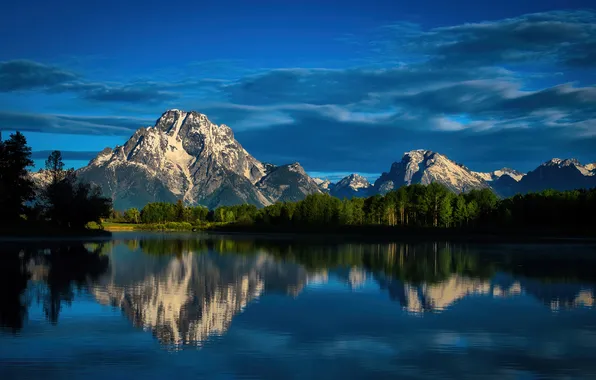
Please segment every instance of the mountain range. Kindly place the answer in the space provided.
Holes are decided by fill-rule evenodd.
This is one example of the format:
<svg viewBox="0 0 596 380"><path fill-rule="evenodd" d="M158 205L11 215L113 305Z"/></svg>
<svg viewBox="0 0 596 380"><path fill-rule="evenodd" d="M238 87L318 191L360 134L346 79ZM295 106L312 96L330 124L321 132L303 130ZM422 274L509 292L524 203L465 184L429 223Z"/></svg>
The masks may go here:
<svg viewBox="0 0 596 380"><path fill-rule="evenodd" d="M232 129L226 125L215 125L203 114L193 111L188 112L172 109L163 113L153 126L138 129L123 145L104 149L86 166L77 171L79 178L101 186L105 195L112 198L115 208L143 207L146 203L158 201L174 202L181 198L186 204L201 204L211 208L242 203L247 203L262 207L278 202L300 200L311 193L327 193L340 198L362 197L386 193L401 186L419 183L440 182L456 193L477 189L490 188L502 197L547 189L566 190L596 186L596 163L584 165L573 159L552 159L526 174L506 167L487 173L473 171L439 153L426 150L414 150L407 152L372 184L365 178L357 174L352 174L335 183L325 179L311 178L298 162L278 166L260 161L247 152L235 138Z"/></svg>

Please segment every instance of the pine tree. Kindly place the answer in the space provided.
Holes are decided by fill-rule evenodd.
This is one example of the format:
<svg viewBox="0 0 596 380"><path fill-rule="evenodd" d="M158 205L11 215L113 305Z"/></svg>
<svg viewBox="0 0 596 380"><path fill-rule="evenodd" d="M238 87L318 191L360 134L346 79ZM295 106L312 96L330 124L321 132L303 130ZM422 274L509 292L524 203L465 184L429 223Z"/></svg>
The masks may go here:
<svg viewBox="0 0 596 380"><path fill-rule="evenodd" d="M19 132L10 135L10 137L7 141L0 143L0 209L3 215L2 222L12 222L20 220L20 216L27 210L26 203L30 201L34 198L35 190L34 184L29 175L27 168L35 165L31 159L31 149L27 144L25 136Z"/></svg>
<svg viewBox="0 0 596 380"><path fill-rule="evenodd" d="M50 183L54 184L60 181L65 178L64 164L62 160L62 156L60 151L54 150L49 156L45 163L46 174L49 176Z"/></svg>

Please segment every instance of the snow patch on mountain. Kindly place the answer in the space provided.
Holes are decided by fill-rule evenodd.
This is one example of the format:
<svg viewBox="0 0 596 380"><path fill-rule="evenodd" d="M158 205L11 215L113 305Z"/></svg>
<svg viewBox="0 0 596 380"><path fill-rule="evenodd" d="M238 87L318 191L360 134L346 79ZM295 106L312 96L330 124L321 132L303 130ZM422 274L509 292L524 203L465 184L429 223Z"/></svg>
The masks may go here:
<svg viewBox="0 0 596 380"><path fill-rule="evenodd" d="M356 174L352 174L346 177L345 177L336 184L336 186L341 187L349 187L355 190L366 188L370 187L371 185L366 178L360 175Z"/></svg>
<svg viewBox="0 0 596 380"><path fill-rule="evenodd" d="M594 176L594 172L595 164L593 163L585 166L580 163L577 159L566 159L554 158L542 164L541 166L546 167L556 167L560 168L571 167L575 167L582 175L587 176Z"/></svg>
<svg viewBox="0 0 596 380"><path fill-rule="evenodd" d="M516 181L518 182L522 179L525 174L510 168L501 168L503 169L496 170L492 172L471 172L476 176L481 179L488 182L494 181L498 179L504 175L508 175Z"/></svg>
<svg viewBox="0 0 596 380"><path fill-rule="evenodd" d="M320 190L324 192L328 192L332 186L333 185L331 181L327 179L315 178L313 178L313 180L318 186Z"/></svg>
<svg viewBox="0 0 596 380"><path fill-rule="evenodd" d="M411 151L405 153L400 162L395 162L391 167L390 171L381 175L374 185L378 192L383 193L396 189L402 186L420 183L421 184L429 184L433 182L441 183L453 191L459 193L475 189L488 188L489 186L486 181L476 175L466 167L450 160L446 156L432 151L419 149Z"/></svg>
<svg viewBox="0 0 596 380"><path fill-rule="evenodd" d="M189 204L202 204L212 207L225 204L250 203L259 206L270 205L276 197L255 185L278 168L274 165L262 163L252 156L235 140L232 129L225 124L217 125L208 120L206 115L193 111L189 112L173 109L162 114L153 127L141 128L122 146L104 150L84 168L79 170L79 174L86 180L102 185L104 193L113 198L117 207L142 207L148 200L164 200L181 199ZM292 164L286 169L312 181L299 164ZM297 192L311 191L309 187L302 186Z"/></svg>
<svg viewBox="0 0 596 380"><path fill-rule="evenodd" d="M339 181L331 186L329 192L331 195L339 198L343 198L364 197L371 195L372 186L365 177L358 174L352 174L343 178Z"/></svg>

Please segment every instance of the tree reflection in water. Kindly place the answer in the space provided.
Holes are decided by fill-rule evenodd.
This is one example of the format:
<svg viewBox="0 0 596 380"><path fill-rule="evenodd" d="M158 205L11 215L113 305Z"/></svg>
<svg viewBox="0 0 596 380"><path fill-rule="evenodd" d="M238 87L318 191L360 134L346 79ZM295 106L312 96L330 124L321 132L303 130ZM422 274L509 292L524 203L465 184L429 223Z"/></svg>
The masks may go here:
<svg viewBox="0 0 596 380"><path fill-rule="evenodd" d="M105 273L109 266L109 258L101 253L105 243L94 244L72 243L57 244L31 244L3 243L0 249L0 286L2 290L0 294L0 326L17 333L23 326L29 307L34 300L42 303L45 316L50 323L57 324L63 304L70 304L73 300L76 289L81 289L97 279L101 274Z"/></svg>
<svg viewBox="0 0 596 380"><path fill-rule="evenodd" d="M511 246L454 244L445 242L372 244L330 244L262 238L151 235L145 238L117 239L104 244L60 244L36 246L3 245L0 257L0 325L15 332L22 328L29 306L35 300L41 303L48 322L57 323L62 308L73 301L76 289L85 288L99 303L119 307L135 326L149 328L162 344L200 344L211 336L224 334L235 316L256 298L272 292L297 296L308 283L323 282L330 278L340 279L353 288L368 283L378 287L409 312L434 312L443 310L468 295L485 295L493 297L507 297L522 294L530 295L552 309L593 305L596 280L594 246L572 246Z"/></svg>

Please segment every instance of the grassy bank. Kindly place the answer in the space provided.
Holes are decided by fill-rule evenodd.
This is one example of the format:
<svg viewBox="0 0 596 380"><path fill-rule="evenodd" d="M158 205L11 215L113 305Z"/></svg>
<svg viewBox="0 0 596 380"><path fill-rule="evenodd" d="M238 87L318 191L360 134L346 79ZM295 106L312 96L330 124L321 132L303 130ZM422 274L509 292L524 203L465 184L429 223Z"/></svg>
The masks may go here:
<svg viewBox="0 0 596 380"><path fill-rule="evenodd" d="M105 222L104 221L103 226L105 230L114 232L119 231L184 231L209 230L218 227L222 227L225 223L220 223L208 222L194 225L187 222L172 222L148 224L121 223Z"/></svg>
<svg viewBox="0 0 596 380"><path fill-rule="evenodd" d="M201 231L225 234L257 234L275 235L279 237L292 237L307 238L316 240L331 239L338 241L426 241L430 240L472 242L549 242L596 242L596 232L588 229L581 230L500 228L445 228L368 225L316 226L297 226L207 222L195 225L185 222L172 222L152 224L112 223L106 221L103 225L106 231Z"/></svg>

